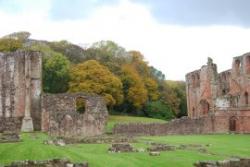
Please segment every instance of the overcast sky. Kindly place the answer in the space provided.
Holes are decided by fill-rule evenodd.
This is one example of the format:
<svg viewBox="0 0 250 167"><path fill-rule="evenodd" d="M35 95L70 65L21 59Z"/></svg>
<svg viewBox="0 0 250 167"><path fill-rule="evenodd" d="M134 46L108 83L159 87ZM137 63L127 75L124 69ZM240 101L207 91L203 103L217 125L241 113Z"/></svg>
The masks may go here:
<svg viewBox="0 0 250 167"><path fill-rule="evenodd" d="M138 50L142 52L148 62L165 73L167 79L176 80L184 80L186 73L199 68L207 62L207 57L211 57L218 66L219 72L231 68L232 58L243 54L250 51L250 0L0 0L0 36L19 31L28 31L32 33L32 38L47 40L61 40L65 39L77 44L90 44L97 41L104 40L112 40L128 50Z"/></svg>

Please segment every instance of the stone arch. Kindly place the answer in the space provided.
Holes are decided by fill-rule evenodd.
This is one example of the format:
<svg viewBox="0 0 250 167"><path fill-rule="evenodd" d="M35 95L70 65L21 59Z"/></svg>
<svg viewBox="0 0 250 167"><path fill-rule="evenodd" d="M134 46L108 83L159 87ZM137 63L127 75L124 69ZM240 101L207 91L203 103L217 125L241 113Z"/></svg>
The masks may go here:
<svg viewBox="0 0 250 167"><path fill-rule="evenodd" d="M246 56L245 65L246 74L250 74L250 55L248 56Z"/></svg>
<svg viewBox="0 0 250 167"><path fill-rule="evenodd" d="M234 116L233 116L229 118L229 131L231 132L235 132L237 129L237 118Z"/></svg>
<svg viewBox="0 0 250 167"><path fill-rule="evenodd" d="M205 115L208 114L210 106L210 105L207 100L203 99L202 99L199 104L200 104L200 108L201 114Z"/></svg>
<svg viewBox="0 0 250 167"><path fill-rule="evenodd" d="M60 128L61 134L62 132L64 136L65 135L67 136L70 132L71 131L75 130L74 129L74 122L72 116L68 114L67 114L65 115L64 115L63 119L60 124Z"/></svg>

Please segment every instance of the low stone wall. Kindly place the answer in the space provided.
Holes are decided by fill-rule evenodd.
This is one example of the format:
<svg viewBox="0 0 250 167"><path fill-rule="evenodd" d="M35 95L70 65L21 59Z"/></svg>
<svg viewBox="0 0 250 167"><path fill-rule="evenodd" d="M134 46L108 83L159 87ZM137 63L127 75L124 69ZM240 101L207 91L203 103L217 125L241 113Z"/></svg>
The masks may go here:
<svg viewBox="0 0 250 167"><path fill-rule="evenodd" d="M7 131L10 132L20 132L22 122L22 118L20 117L10 117L6 118L4 117L0 117L0 133Z"/></svg>
<svg viewBox="0 0 250 167"><path fill-rule="evenodd" d="M11 142L19 142L20 140L20 138L18 134L14 132L10 132L6 131L4 133L0 133L0 143Z"/></svg>
<svg viewBox="0 0 250 167"><path fill-rule="evenodd" d="M205 117L197 119L193 119L186 117L184 117L180 119L176 119L171 121L167 123L151 123L147 124L143 123L138 123L120 124L116 124L113 129L113 134L137 135L150 135L154 136L155 135L188 134L200 134L221 133L225 133L229 131L228 119L225 117L219 117L207 116L209 117Z"/></svg>
<svg viewBox="0 0 250 167"><path fill-rule="evenodd" d="M250 159L235 159L231 160L217 161L207 161L199 162L194 164L195 167L250 167Z"/></svg>
<svg viewBox="0 0 250 167"><path fill-rule="evenodd" d="M86 163L79 163L75 164L70 162L71 161L66 160L54 159L53 160L41 161L22 161L14 162L9 165L5 166L1 166L0 164L0 167L88 167L88 163L84 162Z"/></svg>

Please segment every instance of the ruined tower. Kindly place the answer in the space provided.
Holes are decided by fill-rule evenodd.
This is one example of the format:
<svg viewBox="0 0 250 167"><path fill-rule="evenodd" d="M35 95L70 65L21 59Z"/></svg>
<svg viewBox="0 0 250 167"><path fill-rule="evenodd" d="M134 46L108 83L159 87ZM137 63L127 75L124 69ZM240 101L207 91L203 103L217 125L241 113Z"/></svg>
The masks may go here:
<svg viewBox="0 0 250 167"><path fill-rule="evenodd" d="M202 66L201 69L191 72L186 75L186 86L188 109L188 115L190 118L197 119L203 117L211 118L212 131L216 130L225 131L234 131L242 133L250 133L250 100L249 96L250 88L250 52L243 55L233 58L232 67L231 69L218 73L215 65L209 57L207 65Z"/></svg>

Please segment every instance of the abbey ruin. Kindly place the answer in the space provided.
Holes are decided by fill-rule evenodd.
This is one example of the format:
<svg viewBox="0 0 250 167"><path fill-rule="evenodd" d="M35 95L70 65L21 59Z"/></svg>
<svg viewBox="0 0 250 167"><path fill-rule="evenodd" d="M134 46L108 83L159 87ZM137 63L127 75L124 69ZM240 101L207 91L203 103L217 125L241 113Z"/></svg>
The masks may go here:
<svg viewBox="0 0 250 167"><path fill-rule="evenodd" d="M42 54L34 51L20 51L8 53L0 53L0 132L8 131L17 132L21 131L26 132L30 132L36 130L42 130L54 136L91 136L103 134L108 114L105 102L102 97L82 93L72 94L64 93L66 94L44 94L42 91ZM80 98L85 101L85 113L80 113L76 111L76 100Z"/></svg>
<svg viewBox="0 0 250 167"><path fill-rule="evenodd" d="M187 74L186 77L187 102L188 106L188 116L193 119L202 119L206 120L208 128L211 127L210 131L215 132L229 132L250 133L250 103L249 99L250 87L250 52L241 56L233 58L232 69L219 73L217 71L217 66L213 62L211 58L208 58L207 65L202 66L201 69L192 72Z"/></svg>
<svg viewBox="0 0 250 167"><path fill-rule="evenodd" d="M8 53L0 53L0 133L5 131L20 132L30 132L35 130L47 132L53 136L72 137L76 136L80 137L100 135L104 133L105 126L107 119L108 113L106 105L102 97L81 93L77 93L47 94L42 92L42 54L34 51L20 51ZM209 57L207 65L202 66L201 69L191 72L186 75L186 84L188 108L188 116L180 119L176 119L164 124L142 124L116 125L113 130L113 134L137 134L156 135L181 134L228 133L226 132L250 133L250 103L249 99L250 85L250 53L233 58L232 69L226 71L221 73L217 73L217 67ZM85 101L85 113L77 113L76 102L79 98Z"/></svg>
<svg viewBox="0 0 250 167"><path fill-rule="evenodd" d="M149 135L190 134L201 134L224 133L234 132L235 133L250 133L250 103L249 99L250 85L250 53L248 53L233 59L232 69L226 71L221 73L217 73L217 66L213 62L211 58L208 58L207 65L202 66L201 69L191 72L186 75L186 90L187 94L188 116L178 119L174 119L167 123L161 124L147 124L133 123L120 125L116 125L113 130L114 134L145 135Z"/></svg>

